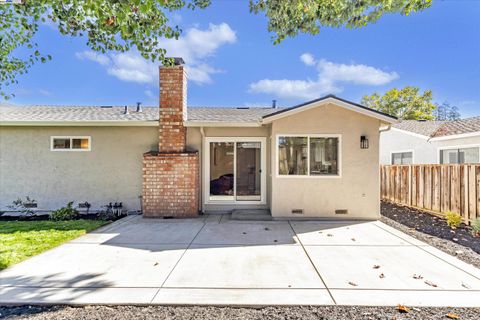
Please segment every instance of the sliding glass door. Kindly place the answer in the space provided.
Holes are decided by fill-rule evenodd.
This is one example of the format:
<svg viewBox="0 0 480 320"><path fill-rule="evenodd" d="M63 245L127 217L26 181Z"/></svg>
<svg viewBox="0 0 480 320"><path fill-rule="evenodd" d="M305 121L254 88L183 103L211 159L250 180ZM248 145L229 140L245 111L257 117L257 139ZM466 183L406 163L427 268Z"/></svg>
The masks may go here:
<svg viewBox="0 0 480 320"><path fill-rule="evenodd" d="M207 188L207 202L224 201L239 203L258 203L263 201L265 182L265 161L264 157L265 149L265 138L206 138L206 150L208 150L206 156L208 165L206 178L208 179Z"/></svg>

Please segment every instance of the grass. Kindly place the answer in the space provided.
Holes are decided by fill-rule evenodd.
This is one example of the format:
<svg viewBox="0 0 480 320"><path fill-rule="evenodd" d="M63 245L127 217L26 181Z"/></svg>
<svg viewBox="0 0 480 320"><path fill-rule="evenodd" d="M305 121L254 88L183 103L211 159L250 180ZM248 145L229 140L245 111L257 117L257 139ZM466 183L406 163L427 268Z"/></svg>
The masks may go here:
<svg viewBox="0 0 480 320"><path fill-rule="evenodd" d="M61 244L78 237L107 223L106 221L92 220L72 220L68 221L0 221L0 270L4 269L8 267Z"/></svg>

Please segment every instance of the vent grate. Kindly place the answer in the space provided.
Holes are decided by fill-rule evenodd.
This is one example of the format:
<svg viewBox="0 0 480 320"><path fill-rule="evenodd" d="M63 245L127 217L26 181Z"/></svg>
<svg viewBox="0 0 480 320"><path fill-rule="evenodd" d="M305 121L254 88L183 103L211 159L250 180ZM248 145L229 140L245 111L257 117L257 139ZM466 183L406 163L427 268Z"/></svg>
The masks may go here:
<svg viewBox="0 0 480 320"><path fill-rule="evenodd" d="M348 214L348 210L346 209L337 209L336 211L335 209L335 214Z"/></svg>
<svg viewBox="0 0 480 320"><path fill-rule="evenodd" d="M292 209L291 212L293 214L302 214L304 213L303 210L304 209Z"/></svg>

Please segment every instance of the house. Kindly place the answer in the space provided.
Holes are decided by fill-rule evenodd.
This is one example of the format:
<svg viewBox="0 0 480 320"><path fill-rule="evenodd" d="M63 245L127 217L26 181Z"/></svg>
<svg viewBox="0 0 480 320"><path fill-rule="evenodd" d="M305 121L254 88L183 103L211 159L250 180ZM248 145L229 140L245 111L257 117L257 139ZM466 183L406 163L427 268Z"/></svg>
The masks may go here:
<svg viewBox="0 0 480 320"><path fill-rule="evenodd" d="M480 117L474 117L465 119L450 121L427 121L405 120L392 125L391 130L381 132L380 145L380 160L381 164L439 164L462 163L480 163Z"/></svg>
<svg viewBox="0 0 480 320"><path fill-rule="evenodd" d="M269 209L273 217L335 218L376 219L379 214L379 128L396 122L394 117L333 96L328 96L286 109L268 108L187 108L187 81L182 59L177 58L172 67L160 67L160 108L96 107L69 106L7 107L0 109L0 204L3 208L19 197L29 196L37 200L40 208L55 209L65 205L69 201L88 202L95 208L110 202L122 202L128 210L142 209L145 217L192 217L201 212L223 212L235 209Z"/></svg>

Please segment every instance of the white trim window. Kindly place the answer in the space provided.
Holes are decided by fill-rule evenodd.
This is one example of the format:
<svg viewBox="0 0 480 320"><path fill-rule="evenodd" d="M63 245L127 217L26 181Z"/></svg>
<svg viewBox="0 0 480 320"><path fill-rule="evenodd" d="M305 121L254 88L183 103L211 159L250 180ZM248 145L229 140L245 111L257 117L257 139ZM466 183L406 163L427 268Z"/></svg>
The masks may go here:
<svg viewBox="0 0 480 320"><path fill-rule="evenodd" d="M298 135L278 134L276 141L276 160L277 170L276 168L277 177L341 177L341 134L312 134Z"/></svg>
<svg viewBox="0 0 480 320"><path fill-rule="evenodd" d="M91 136L51 136L51 151L71 151L76 152L87 151L91 151Z"/></svg>
<svg viewBox="0 0 480 320"><path fill-rule="evenodd" d="M414 154L413 150L409 150L405 151L397 151L391 152L391 164L394 165L406 165L413 164L413 158Z"/></svg>
<svg viewBox="0 0 480 320"><path fill-rule="evenodd" d="M475 163L480 163L480 148L477 146L460 146L456 147L447 147L439 148L439 164L452 164Z"/></svg>

